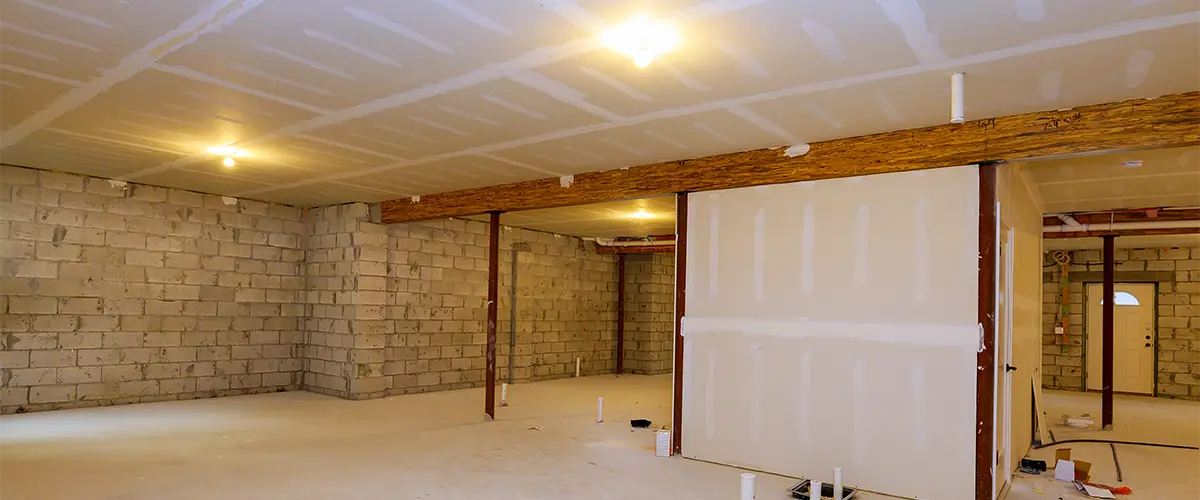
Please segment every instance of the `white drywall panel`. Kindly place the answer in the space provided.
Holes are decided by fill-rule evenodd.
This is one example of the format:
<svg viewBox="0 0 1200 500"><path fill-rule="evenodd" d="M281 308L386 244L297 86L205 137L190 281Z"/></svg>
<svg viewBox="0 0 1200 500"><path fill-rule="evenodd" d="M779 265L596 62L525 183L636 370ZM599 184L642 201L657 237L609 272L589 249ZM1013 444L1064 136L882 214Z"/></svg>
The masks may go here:
<svg viewBox="0 0 1200 500"><path fill-rule="evenodd" d="M970 166L939 170L838 179L697 194L690 197L687 300L685 317L683 451L684 456L784 474L829 480L834 466L844 467L846 483L877 491L929 499L958 499L973 496L974 466L975 360L978 343L977 306L978 168Z"/></svg>

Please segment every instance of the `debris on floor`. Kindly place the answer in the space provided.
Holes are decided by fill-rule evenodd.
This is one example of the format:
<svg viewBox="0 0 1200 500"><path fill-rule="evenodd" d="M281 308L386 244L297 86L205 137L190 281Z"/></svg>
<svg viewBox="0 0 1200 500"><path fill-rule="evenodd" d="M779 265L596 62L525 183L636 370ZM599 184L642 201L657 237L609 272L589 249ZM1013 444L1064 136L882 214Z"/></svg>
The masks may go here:
<svg viewBox="0 0 1200 500"><path fill-rule="evenodd" d="M1037 475L1047 471L1047 463L1043 460L1039 460L1023 458L1020 463L1019 470L1025 473Z"/></svg>
<svg viewBox="0 0 1200 500"><path fill-rule="evenodd" d="M1094 498L1101 498L1114 499L1115 495L1110 491L1106 489L1088 485L1076 480L1073 484L1078 490L1084 493L1089 497Z"/></svg>
<svg viewBox="0 0 1200 500"><path fill-rule="evenodd" d="M1062 415L1063 420L1066 425L1073 428L1087 428L1095 424L1094 417L1086 413L1084 413L1077 416L1074 416L1067 414Z"/></svg>
<svg viewBox="0 0 1200 500"><path fill-rule="evenodd" d="M540 431L544 429L544 426L539 425L535 425L528 428L528 430L531 430Z"/></svg>
<svg viewBox="0 0 1200 500"><path fill-rule="evenodd" d="M631 422L631 426L635 428L649 428L652 422L647 419L632 419Z"/></svg>
<svg viewBox="0 0 1200 500"><path fill-rule="evenodd" d="M856 489L848 487L843 487L842 499L833 499L834 491L834 484L830 483L815 483L820 485L820 497L811 496L810 485L814 483L808 479L804 479L789 489L788 491L793 498L803 500L816 500L817 498L839 500L849 500L855 497L857 493Z"/></svg>

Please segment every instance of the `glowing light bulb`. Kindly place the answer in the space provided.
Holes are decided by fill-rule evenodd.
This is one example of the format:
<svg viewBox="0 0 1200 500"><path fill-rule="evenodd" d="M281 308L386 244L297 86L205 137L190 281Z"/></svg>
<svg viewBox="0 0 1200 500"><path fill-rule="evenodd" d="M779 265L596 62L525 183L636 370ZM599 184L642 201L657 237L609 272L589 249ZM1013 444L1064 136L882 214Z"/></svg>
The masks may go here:
<svg viewBox="0 0 1200 500"><path fill-rule="evenodd" d="M226 167L231 167L235 166L235 161L232 156L226 156L223 160L222 164Z"/></svg>
<svg viewBox="0 0 1200 500"><path fill-rule="evenodd" d="M603 33L601 38L604 45L617 52L631 57L636 65L643 68L648 66L654 58L672 51L679 42L679 35L675 28L670 24L660 20L654 20L643 16L635 18L623 24L609 28Z"/></svg>
<svg viewBox="0 0 1200 500"><path fill-rule="evenodd" d="M639 209L638 211L629 215L630 218L637 219L647 219L652 218L655 216L647 212L643 209Z"/></svg>

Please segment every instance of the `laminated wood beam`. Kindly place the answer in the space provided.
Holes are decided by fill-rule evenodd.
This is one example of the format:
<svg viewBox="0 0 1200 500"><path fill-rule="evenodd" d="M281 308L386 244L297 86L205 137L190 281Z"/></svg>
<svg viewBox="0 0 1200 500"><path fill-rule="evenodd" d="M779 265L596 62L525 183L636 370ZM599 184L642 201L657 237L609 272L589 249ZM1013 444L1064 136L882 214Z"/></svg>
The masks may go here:
<svg viewBox="0 0 1200 500"><path fill-rule="evenodd" d="M1110 231L1047 232L1042 234L1044 239L1061 239L1094 237L1117 236L1169 235L1179 235L1196 234L1200 235L1200 228L1148 228L1144 229L1130 229Z"/></svg>
<svg viewBox="0 0 1200 500"><path fill-rule="evenodd" d="M578 205L680 192L703 191L974 164L989 161L1010 161L1049 156L1066 156L1200 144L1200 91L1158 97L1015 115L812 143L809 153L789 158L783 148L763 149L574 175L572 183L562 183L556 178L536 180L428 195L382 202L382 222L393 223L480 214L491 211L514 211Z"/></svg>
<svg viewBox="0 0 1200 500"><path fill-rule="evenodd" d="M1200 209L1172 209L1147 208L1142 209L1070 214L1079 224L1096 224L1134 222L1167 221L1200 220ZM1042 225L1049 226L1056 226L1066 224L1057 216L1044 216Z"/></svg>
<svg viewBox="0 0 1200 500"><path fill-rule="evenodd" d="M672 244L632 246L606 245L596 245L596 252L599 254L630 254L653 253L671 253L675 252L675 244L671 243Z"/></svg>

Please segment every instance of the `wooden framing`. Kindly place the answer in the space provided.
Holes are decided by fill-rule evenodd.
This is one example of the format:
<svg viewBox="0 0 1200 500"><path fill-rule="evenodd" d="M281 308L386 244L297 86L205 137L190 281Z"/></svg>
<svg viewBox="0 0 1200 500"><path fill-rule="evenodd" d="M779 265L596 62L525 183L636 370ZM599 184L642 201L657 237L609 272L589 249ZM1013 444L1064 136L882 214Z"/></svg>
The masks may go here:
<svg viewBox="0 0 1200 500"><path fill-rule="evenodd" d="M1047 232L1043 233L1043 239L1060 239L1117 236L1161 235L1175 235L1200 234L1200 228L1147 228L1145 229L1130 229L1110 231L1089 231Z"/></svg>
<svg viewBox="0 0 1200 500"><path fill-rule="evenodd" d="M1200 209L1188 209L1166 210L1158 208L1144 208L1146 209L1127 210L1104 212L1094 212L1070 214L1076 221L1083 224L1127 223L1125 222L1176 221L1200 220ZM1058 226L1066 224L1057 216L1044 216L1043 221L1043 226Z"/></svg>
<svg viewBox="0 0 1200 500"><path fill-rule="evenodd" d="M577 205L673 193L701 191L974 164L986 161L1012 161L1047 156L1066 156L1200 144L1200 91L1158 97L1015 115L812 143L809 153L791 158L782 148L756 150L574 175L567 188L558 178L536 180L443 193L382 202L382 222L393 223L479 214L491 211L514 211Z"/></svg>
<svg viewBox="0 0 1200 500"><path fill-rule="evenodd" d="M630 254L653 253L668 253L675 252L675 246L672 242L671 244L661 244L632 246L610 245L596 245L596 252L600 254Z"/></svg>
<svg viewBox="0 0 1200 500"><path fill-rule="evenodd" d="M975 440L976 500L991 500L994 486L993 469L996 459L993 441L994 437L996 367L995 342L996 323L998 251L998 222L996 185L997 166L994 162L979 165L979 188L978 271L978 319L980 327L980 345L977 355L976 388L976 412L977 430Z"/></svg>

